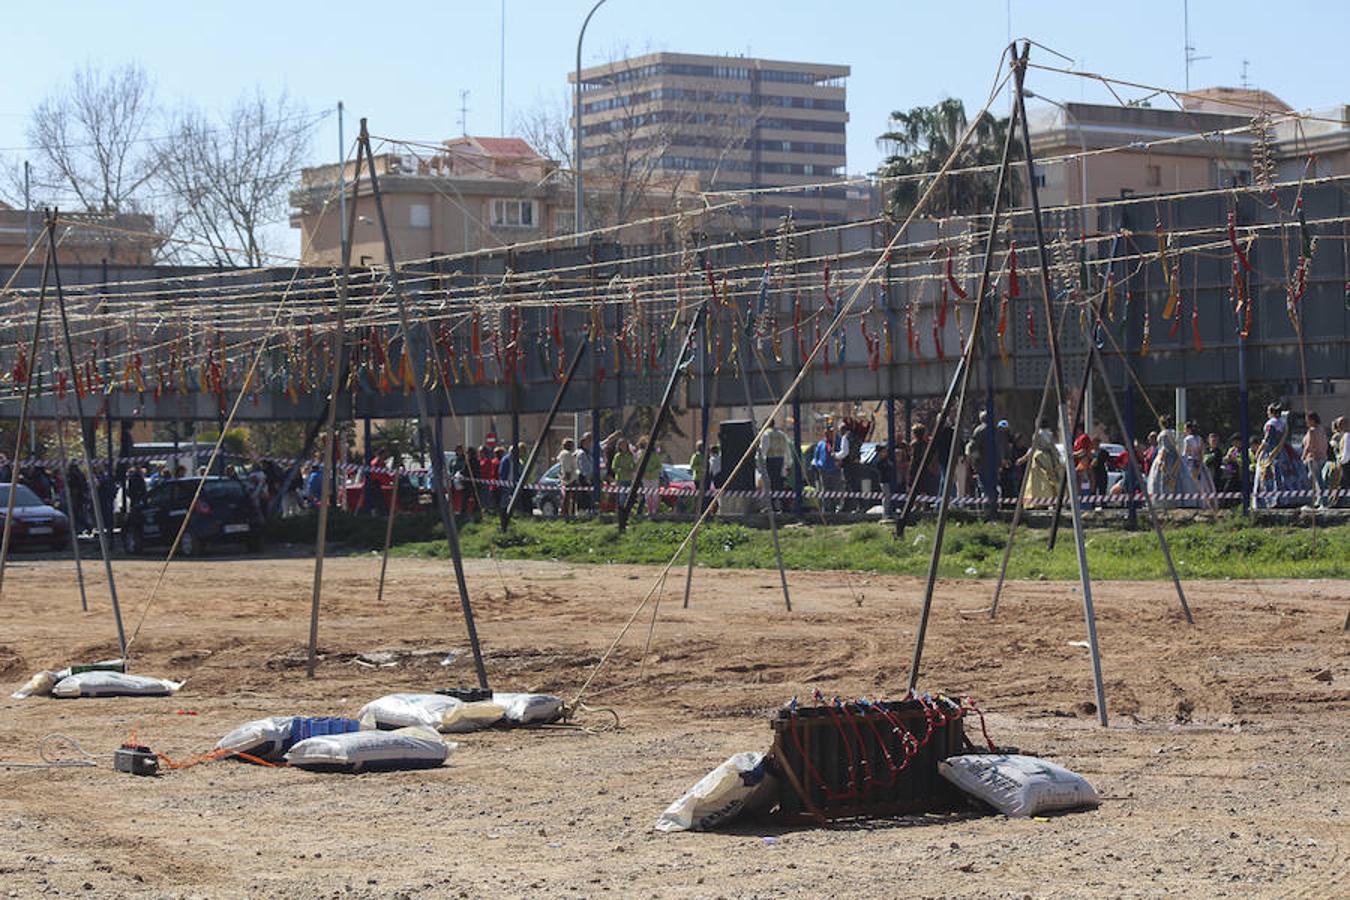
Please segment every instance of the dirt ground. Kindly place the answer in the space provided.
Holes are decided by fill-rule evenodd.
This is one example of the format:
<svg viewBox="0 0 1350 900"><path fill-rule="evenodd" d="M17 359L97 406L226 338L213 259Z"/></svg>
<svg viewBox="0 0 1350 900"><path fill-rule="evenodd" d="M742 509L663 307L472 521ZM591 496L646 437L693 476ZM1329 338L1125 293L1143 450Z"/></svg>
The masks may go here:
<svg viewBox="0 0 1350 900"><path fill-rule="evenodd" d="M988 602L989 583L942 583L932 619L921 687L972 694L988 712L994 738L1086 774L1103 796L1101 810L1036 820L970 816L896 819L828 829L747 826L732 833L666 835L651 828L664 807L733 751L768 748L770 712L794 694L899 694L905 685L922 584L913 579L820 573L792 574L794 613L785 614L775 572L698 571L689 610L680 609L682 576L666 584L643 681L637 677L649 620L644 613L591 688L588 703L616 710L623 726L614 732L550 729L465 734L443 769L345 777L219 761L144 779L112 772L111 751L130 734L175 758L203 752L239 722L272 714L350 714L382 693L472 683L473 676L449 563L394 559L383 605L374 602L378 559L362 555L328 560L317 679L303 672L312 560L219 558L175 563L132 648L133 671L188 680L176 698L61 701L7 698L35 670L116 655L107 590L93 578L89 613L81 613L69 562L21 559L6 571L0 603L0 760L35 761L42 736L63 732L97 755L97 769L0 769L0 892L89 896L1008 897L1039 896L1346 896L1350 889L1350 636L1341 630L1350 601L1348 582L1205 582L1186 586L1198 622L1187 627L1164 583L1103 583L1095 590L1112 727L1100 729L1089 706L1093 688L1076 585L1044 582L1010 584L997 622L971 612ZM468 576L494 687L573 695L653 581L654 568L473 561ZM118 562L118 584L131 630L147 596L157 563ZM356 653L393 650L395 665L371 669Z"/></svg>

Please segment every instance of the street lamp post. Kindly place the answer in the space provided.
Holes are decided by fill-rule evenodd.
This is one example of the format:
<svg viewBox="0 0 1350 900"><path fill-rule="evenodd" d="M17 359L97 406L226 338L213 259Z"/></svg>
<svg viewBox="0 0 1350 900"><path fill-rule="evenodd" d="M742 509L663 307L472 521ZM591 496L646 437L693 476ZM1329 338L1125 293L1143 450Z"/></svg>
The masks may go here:
<svg viewBox="0 0 1350 900"><path fill-rule="evenodd" d="M1056 107L1063 111L1066 117L1066 122L1071 119L1077 132L1080 145L1080 156L1078 160L1078 165L1080 177L1080 203L1084 208L1082 212L1086 218L1086 206L1088 202L1086 145L1082 123L1071 111L1067 105L1027 90L1023 92L1026 98L1033 99L1039 99Z"/></svg>
<svg viewBox="0 0 1350 900"><path fill-rule="evenodd" d="M584 19L577 41L574 95L574 139L573 158L574 180L574 231L578 245L581 241L581 235L584 229L584 210L582 172L582 81L581 77L582 63L582 45L586 29L593 15L607 0L597 0Z"/></svg>

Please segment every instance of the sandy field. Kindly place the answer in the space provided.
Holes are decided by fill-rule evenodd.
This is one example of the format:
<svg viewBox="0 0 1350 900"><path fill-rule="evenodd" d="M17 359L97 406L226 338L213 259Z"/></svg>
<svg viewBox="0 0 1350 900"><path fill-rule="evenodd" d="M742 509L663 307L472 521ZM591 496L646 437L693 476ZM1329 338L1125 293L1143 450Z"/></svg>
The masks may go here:
<svg viewBox="0 0 1350 900"><path fill-rule="evenodd" d="M116 655L107 590L91 570L90 611L82 614L69 561L20 559L6 572L0 604L0 759L33 762L44 734L66 733L97 756L97 769L0 769L0 896L327 897L739 897L1348 896L1350 883L1350 636L1342 630L1350 595L1346 581L1190 583L1197 623L1188 627L1164 583L1102 583L1095 590L1112 725L1102 730L1091 710L1092 682L1076 585L1046 582L1010 584L997 622L970 612L988 603L988 582L941 583L931 624L921 687L972 694L988 712L993 738L1067 765L1089 777L1105 799L1097 811L1033 820L985 816L924 817L791 829L750 824L731 833L662 835L651 828L664 807L733 751L768 748L771 711L795 694L900 694L906 680L922 585L913 579L829 573L793 573L794 613L787 614L772 571L698 571L690 609L680 609L681 577L665 587L643 678L638 667L650 620L644 615L593 684L587 703L617 712L619 730L537 729L471 734L440 770L345 776L219 761L144 779L112 772L111 752L130 735L176 758L203 752L235 724L271 714L348 715L383 693L470 684L473 676L449 563L394 559L383 604L374 602L378 559L362 555L328 560L317 679L304 674L312 560L224 557L175 563L132 648L133 671L188 680L173 698L57 701L7 698L34 670ZM655 578L653 568L472 561L469 576L493 687L573 695ZM129 630L134 627L159 565L148 560L117 562ZM393 665L370 668L357 655L386 650ZM578 720L585 726L612 721L598 710Z"/></svg>

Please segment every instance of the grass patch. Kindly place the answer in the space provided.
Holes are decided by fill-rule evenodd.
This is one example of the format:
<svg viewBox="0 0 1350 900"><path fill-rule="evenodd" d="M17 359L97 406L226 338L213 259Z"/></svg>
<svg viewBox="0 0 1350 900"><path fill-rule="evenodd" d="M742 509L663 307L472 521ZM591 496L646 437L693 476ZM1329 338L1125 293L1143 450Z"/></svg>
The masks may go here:
<svg viewBox="0 0 1350 900"><path fill-rule="evenodd" d="M1211 578L1341 578L1350 576L1350 525L1312 528L1269 525L1252 526L1236 514L1211 522L1169 525L1166 534L1182 577ZM539 559L581 563L665 564L688 532L688 523L638 521L620 536L614 523L515 520L504 535L492 520L461 525L461 546L466 557L509 559ZM845 569L889 574L924 575L935 529L933 521L922 521L908 528L903 539L897 540L889 526L871 523L844 525L786 525L780 531L784 563L790 569L833 570ZM1089 564L1095 578L1137 580L1167 578L1165 562L1151 529L1130 532L1117 527L1089 529L1086 535ZM1008 533L1007 523L955 523L948 523L940 572L941 577L996 578ZM722 522L706 523L698 538L698 563L709 568L771 568L775 563L770 531ZM1009 566L1009 577L1020 579L1075 579L1078 571L1070 532L1065 528L1054 551L1047 550L1045 528L1021 529ZM448 555L443 530L435 515L401 515L396 522L393 554L407 557L442 558ZM330 519L330 541L358 550L378 550L383 546L385 519L334 514ZM315 521L313 515L285 520L273 526L271 538L301 543L313 541Z"/></svg>

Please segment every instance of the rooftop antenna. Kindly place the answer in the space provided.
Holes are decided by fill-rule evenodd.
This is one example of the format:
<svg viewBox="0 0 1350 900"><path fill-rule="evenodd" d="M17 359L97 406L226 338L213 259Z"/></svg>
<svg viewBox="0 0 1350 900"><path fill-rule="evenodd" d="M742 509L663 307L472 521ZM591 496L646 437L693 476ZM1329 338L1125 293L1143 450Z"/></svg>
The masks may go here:
<svg viewBox="0 0 1350 900"><path fill-rule="evenodd" d="M1197 61L1207 60L1212 57L1195 55L1196 48L1191 43L1189 27L1189 0L1184 0L1183 5L1184 49L1185 73L1185 90L1189 92L1191 88L1190 76L1192 64Z"/></svg>
<svg viewBox="0 0 1350 900"><path fill-rule="evenodd" d="M500 46L499 63L500 67L499 74L499 133L501 137L506 137L505 124L505 88L506 66L505 58L506 48L506 0L501 0L500 7Z"/></svg>
<svg viewBox="0 0 1350 900"><path fill-rule="evenodd" d="M468 137L467 126L467 111L468 113L467 99L470 93L470 90L460 90L460 125L462 136Z"/></svg>
<svg viewBox="0 0 1350 900"><path fill-rule="evenodd" d="M1241 87L1248 90L1251 86L1248 73L1250 62L1247 58L1242 60L1241 81Z"/></svg>

